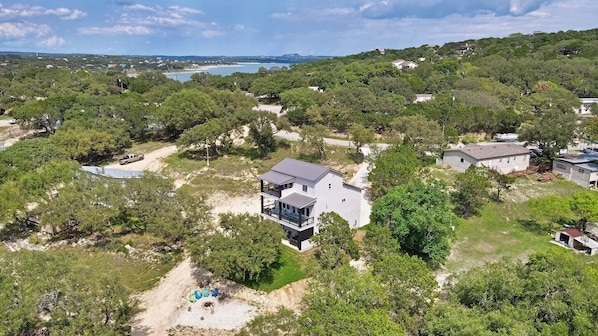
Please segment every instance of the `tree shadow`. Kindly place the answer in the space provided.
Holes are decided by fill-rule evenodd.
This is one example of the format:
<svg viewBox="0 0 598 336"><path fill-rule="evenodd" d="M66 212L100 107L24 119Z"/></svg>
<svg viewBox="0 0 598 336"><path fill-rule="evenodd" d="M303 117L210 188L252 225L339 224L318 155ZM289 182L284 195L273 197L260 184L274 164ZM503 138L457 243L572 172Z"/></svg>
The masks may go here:
<svg viewBox="0 0 598 336"><path fill-rule="evenodd" d="M529 219L516 219L517 223L523 228L527 231L533 233L537 234L541 234L550 233L550 232L552 228L551 224L541 223L535 220Z"/></svg>
<svg viewBox="0 0 598 336"><path fill-rule="evenodd" d="M242 147L238 146L240 147L233 147L229 152L230 155L234 155L238 156L245 157L251 160L259 160L263 159L260 152L257 148L253 147Z"/></svg>

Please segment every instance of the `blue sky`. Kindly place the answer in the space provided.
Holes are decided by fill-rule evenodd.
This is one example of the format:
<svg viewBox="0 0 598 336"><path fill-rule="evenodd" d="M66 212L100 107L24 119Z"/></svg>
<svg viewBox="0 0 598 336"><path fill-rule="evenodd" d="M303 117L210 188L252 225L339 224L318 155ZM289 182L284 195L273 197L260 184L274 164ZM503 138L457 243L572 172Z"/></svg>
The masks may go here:
<svg viewBox="0 0 598 336"><path fill-rule="evenodd" d="M377 48L398 49L426 44L433 45L484 37L503 37L513 33L550 32L598 28L598 0L308 0L175 0L171 1L97 0L52 0L0 1L0 51L24 51L61 53L195 55L205 56L216 55L240 56L247 55L276 55L289 54L343 56Z"/></svg>

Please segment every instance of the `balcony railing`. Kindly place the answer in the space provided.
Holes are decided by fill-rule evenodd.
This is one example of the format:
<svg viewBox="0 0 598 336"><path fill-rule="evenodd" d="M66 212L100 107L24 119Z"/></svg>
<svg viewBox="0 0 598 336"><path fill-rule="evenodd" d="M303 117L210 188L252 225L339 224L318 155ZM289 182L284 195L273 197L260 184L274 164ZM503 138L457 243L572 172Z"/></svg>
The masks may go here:
<svg viewBox="0 0 598 336"><path fill-rule="evenodd" d="M298 214L289 212L283 210L279 212L279 209L273 207L271 208L264 208L261 214L265 214L271 217L284 223L287 223L300 228L310 225L314 223L314 217L307 217L303 215Z"/></svg>
<svg viewBox="0 0 598 336"><path fill-rule="evenodd" d="M268 188L264 188L260 191L263 193L264 193L280 198L281 196L281 191L280 189Z"/></svg>

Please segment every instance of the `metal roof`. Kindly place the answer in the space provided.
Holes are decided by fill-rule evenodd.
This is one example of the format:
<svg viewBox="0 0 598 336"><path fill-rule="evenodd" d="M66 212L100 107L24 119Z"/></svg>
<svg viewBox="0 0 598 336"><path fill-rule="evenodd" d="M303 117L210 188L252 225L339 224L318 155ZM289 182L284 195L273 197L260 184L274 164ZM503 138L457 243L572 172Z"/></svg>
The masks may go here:
<svg viewBox="0 0 598 336"><path fill-rule="evenodd" d="M297 208L303 208L306 206L310 205L316 201L316 198L296 193L293 193L281 199L280 198L280 202L293 206Z"/></svg>
<svg viewBox="0 0 598 336"><path fill-rule="evenodd" d="M318 181L322 177L330 171L333 171L329 168L324 166L297 160L289 158L285 158L280 162L272 168L272 171L282 174L299 178L314 182Z"/></svg>
<svg viewBox="0 0 598 336"><path fill-rule="evenodd" d="M592 172L597 172L598 170L598 165L591 163L582 163L584 164L580 164L576 165L576 167L588 170Z"/></svg>
<svg viewBox="0 0 598 336"><path fill-rule="evenodd" d="M580 237L574 237L574 240L591 249L598 249L598 242L586 236L582 236Z"/></svg>
<svg viewBox="0 0 598 336"><path fill-rule="evenodd" d="M446 150L445 153L453 153L460 152L468 155L477 160L481 160L513 156L529 154L530 150L520 145L514 144L495 144L491 145L468 145L464 147L455 149Z"/></svg>
<svg viewBox="0 0 598 336"><path fill-rule="evenodd" d="M591 151L593 152L584 153L576 155L565 155L561 157L555 158L555 160L568 162L571 163L575 164L584 163L588 163L596 161L598 161L598 152L595 152Z"/></svg>
<svg viewBox="0 0 598 336"><path fill-rule="evenodd" d="M82 170L93 174L102 176L106 177L122 179L123 178L138 178L142 176L144 172L138 171L131 171L111 168L107 168L95 166L81 166Z"/></svg>
<svg viewBox="0 0 598 336"><path fill-rule="evenodd" d="M270 171L266 173L258 176L259 179L268 181L277 185L280 185L285 184L291 182L295 179L293 176L291 176L273 171Z"/></svg>
<svg viewBox="0 0 598 336"><path fill-rule="evenodd" d="M583 236L583 233L576 229L568 228L566 228L560 231L564 232L571 237L574 237L572 238Z"/></svg>

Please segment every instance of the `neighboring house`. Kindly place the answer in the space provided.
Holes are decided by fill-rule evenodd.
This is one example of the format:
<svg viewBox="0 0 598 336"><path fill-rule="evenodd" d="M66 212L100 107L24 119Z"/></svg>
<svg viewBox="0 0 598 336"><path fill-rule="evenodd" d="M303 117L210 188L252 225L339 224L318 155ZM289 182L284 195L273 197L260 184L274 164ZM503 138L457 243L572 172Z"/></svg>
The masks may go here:
<svg viewBox="0 0 598 336"><path fill-rule="evenodd" d="M598 254L598 242L588 237L578 230L574 229L567 228L556 232L554 236L554 240L568 247L573 249L590 255L594 255Z"/></svg>
<svg viewBox="0 0 598 336"><path fill-rule="evenodd" d="M465 171L471 164L480 167L484 166L497 171L502 174L526 170L529 166L530 154L530 150L520 145L514 144L494 144L490 145L468 145L461 148L446 150L443 155L442 164L460 172Z"/></svg>
<svg viewBox="0 0 598 336"><path fill-rule="evenodd" d="M313 235L318 233L318 218L322 213L334 211L349 222L351 228L357 228L363 225L360 221L362 189L345 183L342 174L330 168L289 158L285 158L266 173L258 176L260 180L261 216L281 224L286 234L286 242L299 250L306 250L314 246L309 240Z"/></svg>
<svg viewBox="0 0 598 336"><path fill-rule="evenodd" d="M585 115L592 115L592 109L594 108L598 108L598 98L580 98L580 107L575 107L573 108L576 114Z"/></svg>
<svg viewBox="0 0 598 336"><path fill-rule="evenodd" d="M553 173L559 175L568 180L572 181L581 186L587 188L598 188L598 152L589 152L577 155L568 155L556 158L553 161Z"/></svg>
<svg viewBox="0 0 598 336"><path fill-rule="evenodd" d="M432 100L434 98L432 94L416 94L416 98L414 101L414 103L424 102Z"/></svg>
<svg viewBox="0 0 598 336"><path fill-rule="evenodd" d="M418 64L414 62L401 59L399 59L392 62L392 64L396 67L401 70L404 69L413 69L417 67L419 65Z"/></svg>

